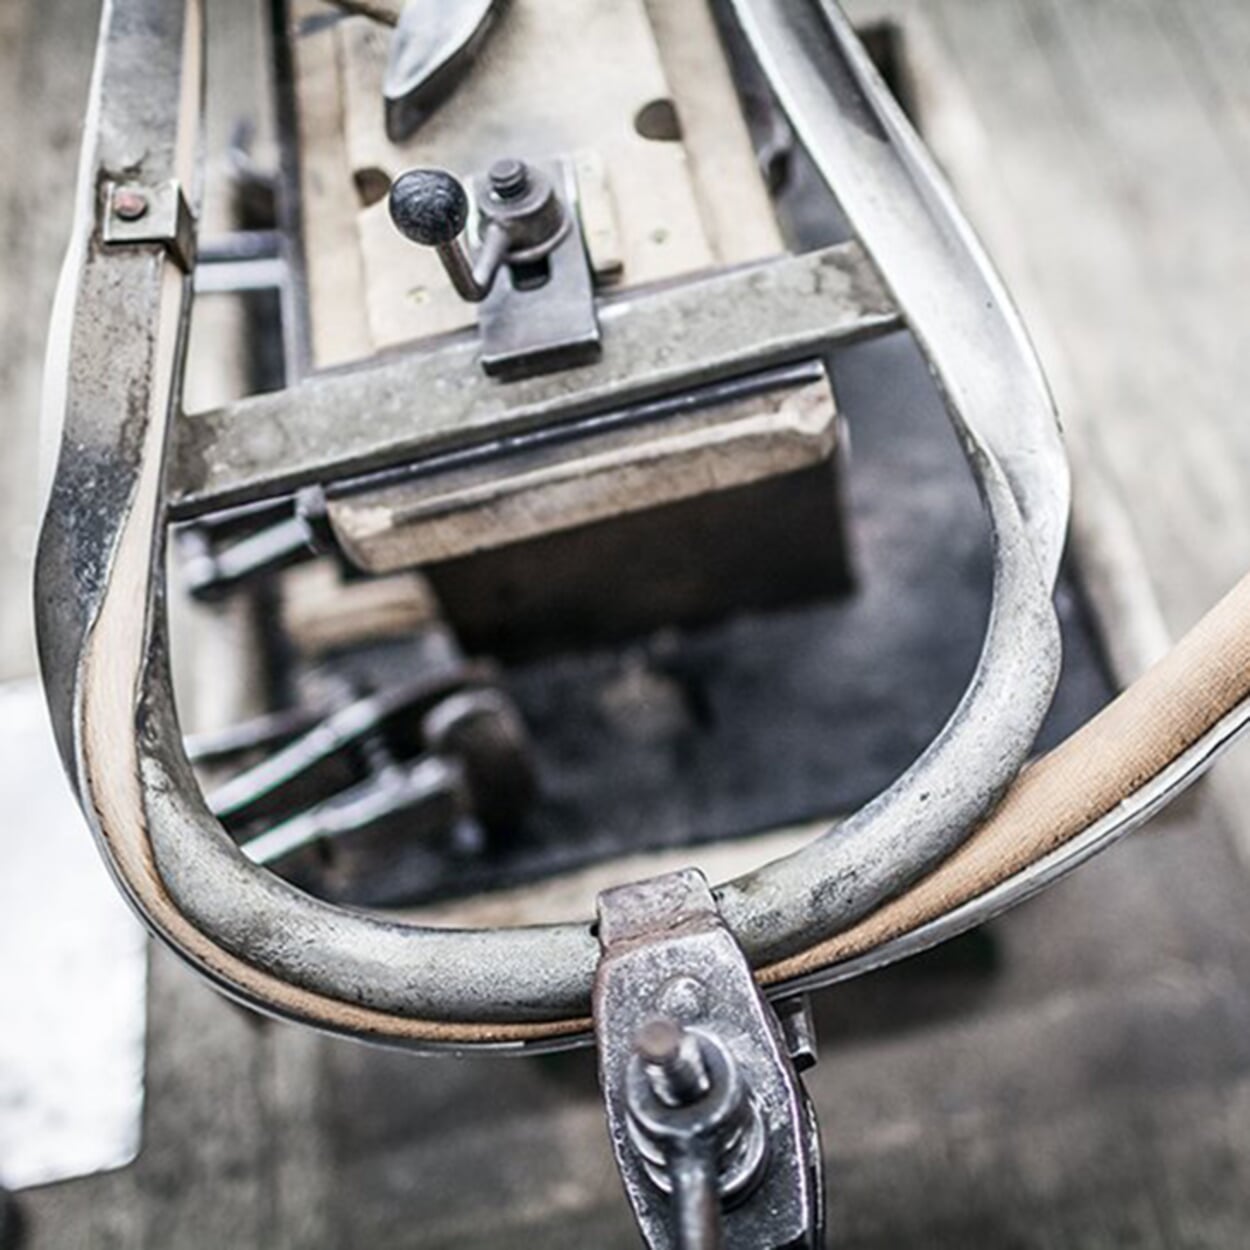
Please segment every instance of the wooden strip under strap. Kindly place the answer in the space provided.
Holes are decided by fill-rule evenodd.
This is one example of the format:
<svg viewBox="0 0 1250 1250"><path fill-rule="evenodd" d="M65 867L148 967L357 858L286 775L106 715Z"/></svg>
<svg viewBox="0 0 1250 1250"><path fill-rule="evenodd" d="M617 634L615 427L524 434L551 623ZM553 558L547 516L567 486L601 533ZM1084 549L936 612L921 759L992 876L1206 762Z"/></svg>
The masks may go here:
<svg viewBox="0 0 1250 1250"><path fill-rule="evenodd" d="M761 972L763 982L776 982L821 969L868 952L954 910L1035 863L1091 826L1160 772L1250 694L1250 578L1249 574L1167 655L1093 719L1022 773L991 816L958 851L918 884L843 933Z"/></svg>
<svg viewBox="0 0 1250 1250"><path fill-rule="evenodd" d="M1091 721L1023 773L994 812L961 849L917 885L842 934L760 972L761 981L772 984L860 956L971 901L1071 840L1149 781L1250 694L1250 579L1249 575L1161 661ZM204 964L270 1006L307 1022L399 1044L494 1045L570 1039L589 1030L588 1018L526 1024L478 1024L406 1019L326 1000L246 968L245 976L233 958L198 949Z"/></svg>

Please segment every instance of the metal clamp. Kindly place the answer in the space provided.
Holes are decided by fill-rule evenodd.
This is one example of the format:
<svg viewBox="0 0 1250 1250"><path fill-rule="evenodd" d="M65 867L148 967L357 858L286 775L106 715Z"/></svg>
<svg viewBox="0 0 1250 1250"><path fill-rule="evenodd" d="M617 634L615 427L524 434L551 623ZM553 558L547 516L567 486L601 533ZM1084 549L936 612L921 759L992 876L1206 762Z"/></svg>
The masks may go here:
<svg viewBox="0 0 1250 1250"><path fill-rule="evenodd" d="M590 361L599 354L600 336L594 302L593 279L575 206L576 198L571 170L564 160L533 166L513 157L496 161L484 177L473 180L480 235L478 247L471 253L463 238L470 211L468 194L453 174L437 169L413 169L394 180L388 204L395 226L411 241L436 250L454 288L464 300L480 304L481 367L494 377L517 378Z"/></svg>
<svg viewBox="0 0 1250 1250"><path fill-rule="evenodd" d="M724 923L703 874L692 869L603 892L598 901L601 954L593 998L602 1087L614 1152L631 1205L650 1250L734 1250L813 1250L823 1244L823 1181L817 1125L788 1048L786 1031L757 988L745 955Z"/></svg>

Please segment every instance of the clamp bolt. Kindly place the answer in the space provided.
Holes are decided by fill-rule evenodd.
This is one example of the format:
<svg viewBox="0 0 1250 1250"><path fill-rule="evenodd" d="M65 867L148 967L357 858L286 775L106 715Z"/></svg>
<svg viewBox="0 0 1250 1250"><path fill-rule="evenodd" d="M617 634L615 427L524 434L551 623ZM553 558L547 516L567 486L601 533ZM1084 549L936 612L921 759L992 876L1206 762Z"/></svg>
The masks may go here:
<svg viewBox="0 0 1250 1250"><path fill-rule="evenodd" d="M650 1085L657 1099L671 1107L688 1106L704 1096L711 1088L711 1079L696 1036L669 1019L659 1018L646 1023L639 1032L635 1041L635 1048L641 1060Z"/></svg>
<svg viewBox="0 0 1250 1250"><path fill-rule="evenodd" d="M529 169L523 161L511 157L499 159L493 163L488 172L488 180L492 191L501 200L512 200L520 198L529 190L530 182Z"/></svg>

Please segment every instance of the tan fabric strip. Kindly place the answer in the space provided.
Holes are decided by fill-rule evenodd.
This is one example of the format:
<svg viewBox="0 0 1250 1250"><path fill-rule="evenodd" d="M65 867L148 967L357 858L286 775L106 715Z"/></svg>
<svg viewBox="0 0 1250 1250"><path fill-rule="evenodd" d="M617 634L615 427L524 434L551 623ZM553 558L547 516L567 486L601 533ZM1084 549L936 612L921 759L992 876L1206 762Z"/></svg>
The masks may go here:
<svg viewBox="0 0 1250 1250"><path fill-rule="evenodd" d="M1091 721L1023 772L992 815L956 853L923 881L847 931L760 973L765 983L789 979L865 953L957 908L1021 871L1085 830L1163 769L1250 694L1250 578L1249 574L1165 657Z"/></svg>

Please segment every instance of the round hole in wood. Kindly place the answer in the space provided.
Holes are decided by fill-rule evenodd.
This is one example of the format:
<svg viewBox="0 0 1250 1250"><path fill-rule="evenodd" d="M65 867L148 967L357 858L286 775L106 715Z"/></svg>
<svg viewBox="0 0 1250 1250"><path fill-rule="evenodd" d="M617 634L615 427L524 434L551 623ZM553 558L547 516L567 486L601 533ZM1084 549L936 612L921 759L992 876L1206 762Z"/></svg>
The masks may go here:
<svg viewBox="0 0 1250 1250"><path fill-rule="evenodd" d="M659 98L648 102L639 109L634 119L634 129L640 136L650 140L661 141L679 141L682 137L681 123L673 101L667 98Z"/></svg>
<svg viewBox="0 0 1250 1250"><path fill-rule="evenodd" d="M353 177L357 192L363 207L369 207L385 198L390 190L391 180L383 169L376 167L365 167L355 171Z"/></svg>

